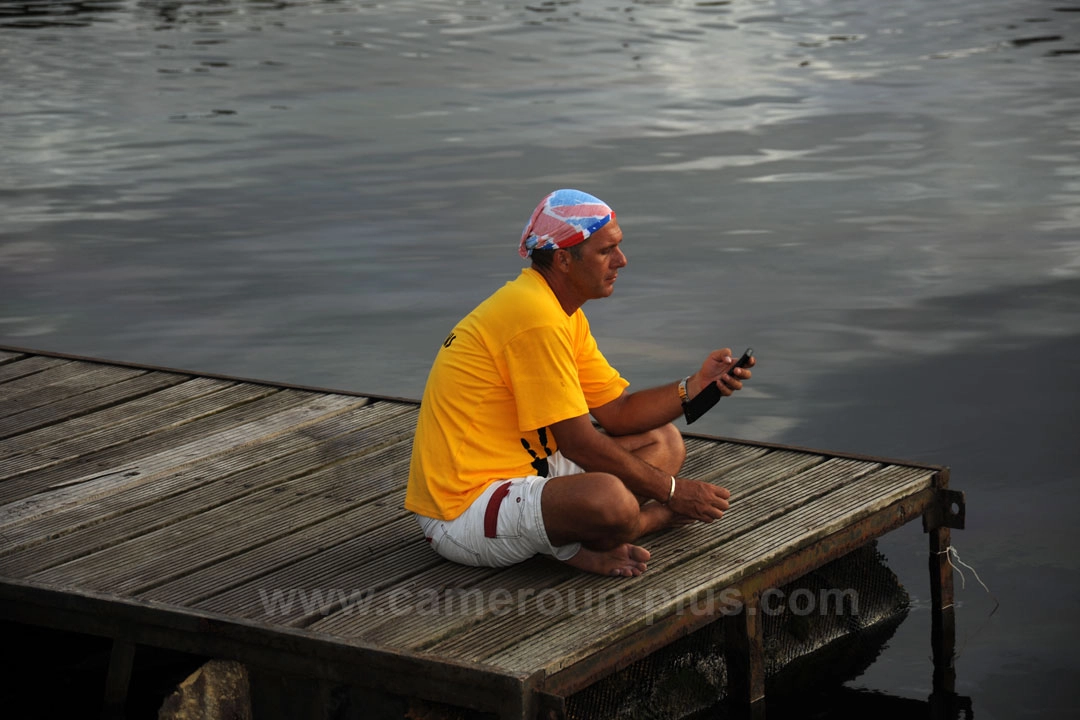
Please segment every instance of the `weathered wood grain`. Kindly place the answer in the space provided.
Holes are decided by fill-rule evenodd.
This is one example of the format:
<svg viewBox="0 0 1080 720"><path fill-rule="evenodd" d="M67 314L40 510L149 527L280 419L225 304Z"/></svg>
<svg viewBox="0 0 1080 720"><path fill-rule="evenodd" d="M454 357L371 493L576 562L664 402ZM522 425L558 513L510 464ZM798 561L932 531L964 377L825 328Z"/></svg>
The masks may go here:
<svg viewBox="0 0 1080 720"><path fill-rule="evenodd" d="M42 356L25 355L21 358L17 358L12 362L7 362L0 366L0 398L4 397L3 385L12 380L66 364L72 361Z"/></svg>
<svg viewBox="0 0 1080 720"><path fill-rule="evenodd" d="M210 457L175 471L90 502L83 502L47 517L5 528L4 533L9 540L8 548L0 550L0 573L23 576L61 564L157 530L185 518L297 478L347 459L378 451L387 444L408 439L415 424L414 407L379 403L365 404L319 420L286 433L259 441L227 454Z"/></svg>
<svg viewBox="0 0 1080 720"><path fill-rule="evenodd" d="M0 418L10 418L12 423L17 423L18 415L62 400L105 387L144 374L145 370L110 366L83 368L78 364L73 363L59 370L71 367L86 371L77 373L52 383L37 386L17 392L0 405ZM23 379L30 380L37 375ZM6 430L0 425L0 431Z"/></svg>
<svg viewBox="0 0 1080 720"><path fill-rule="evenodd" d="M145 458L167 456L181 446L190 454L193 449L186 446L232 428L256 421L260 418L294 406L310 398L310 394L276 390L265 386L239 385L214 395L216 406L194 414L190 421L168 429L46 468L41 472L0 481L0 515L3 505L48 489L83 482L105 475L133 471L142 475L142 471L132 468Z"/></svg>
<svg viewBox="0 0 1080 720"><path fill-rule="evenodd" d="M30 578L49 583L72 582L87 587L132 593L141 592L248 549L271 542L285 535L347 511L364 502L372 501L405 483L408 448L400 443L376 453L334 465L196 514L189 515L160 529L61 565L32 574ZM371 481L381 471L386 473L381 482ZM366 482L352 482L362 476Z"/></svg>
<svg viewBox="0 0 1080 720"><path fill-rule="evenodd" d="M37 475L22 476L0 483L0 499L16 498L0 506L0 531L6 526L39 515L43 515L120 490L129 486L148 482L158 475L175 470L208 457L225 454L237 448L277 436L296 426L313 421L329 413L336 413L359 403L358 399L346 396L326 397L289 397L286 391L264 401L256 401L240 409L245 411L230 418L232 422L211 432L205 432L183 444L170 446L157 442L143 446L138 457L124 457L125 462L111 465L105 470L63 479L47 470ZM171 431L166 431L146 439L157 440ZM208 420L221 419L228 411L211 416Z"/></svg>
<svg viewBox="0 0 1080 720"><path fill-rule="evenodd" d="M37 430L21 432L3 442L0 457L4 459L44 448L62 442L75 440L83 436L108 430L122 424L134 422L143 415L159 412L201 396L232 386L233 382L168 373L150 372L105 388L103 393L90 392L73 399L63 417L53 416L48 425Z"/></svg>
<svg viewBox="0 0 1080 720"><path fill-rule="evenodd" d="M7 381L0 385L3 391L5 408L12 407L18 407L23 396L43 388L50 388L71 382L82 376L100 374L105 368L86 363L70 362L64 362L32 374ZM107 368L112 371L117 368Z"/></svg>
<svg viewBox="0 0 1080 720"><path fill-rule="evenodd" d="M370 540L365 546L368 556L376 552L374 545L386 535L383 530L388 524L405 518L408 514L399 503L374 501L353 508L298 531L269 542L247 549L233 556L139 594L140 598L174 604L192 606L222 595L242 585L255 586L268 575L306 559L323 554L362 535ZM237 606L245 604L242 591L218 604L230 611Z"/></svg>
<svg viewBox="0 0 1080 720"><path fill-rule="evenodd" d="M64 436L65 431L59 429L66 420L83 416L184 381L191 377L169 373L150 372L129 379L5 418L0 419L0 456L16 454L34 442L33 431L38 429L46 436Z"/></svg>
<svg viewBox="0 0 1080 720"><path fill-rule="evenodd" d="M236 386L218 381L202 381L198 379L174 388L174 395L184 394L188 397L170 402L171 398L157 397L153 399L162 405L156 410L146 413L133 412L122 420L108 417L88 419L95 422L97 429L79 433L69 431L66 438L43 448L0 460L0 481L34 470L39 470L151 435L161 430L179 426L196 419L217 413L222 409L229 396L226 391L220 398L214 394ZM246 395L249 389L240 387L240 393ZM53 427L62 428L70 423L62 423ZM113 408L123 412L127 407Z"/></svg>

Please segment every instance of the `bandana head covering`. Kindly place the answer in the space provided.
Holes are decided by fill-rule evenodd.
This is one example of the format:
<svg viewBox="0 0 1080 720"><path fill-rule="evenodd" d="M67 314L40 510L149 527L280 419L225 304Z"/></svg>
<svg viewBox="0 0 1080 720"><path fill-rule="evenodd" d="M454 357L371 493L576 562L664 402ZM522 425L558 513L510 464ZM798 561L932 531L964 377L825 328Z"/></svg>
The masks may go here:
<svg viewBox="0 0 1080 720"><path fill-rule="evenodd" d="M523 258L528 258L534 250L569 248L585 240L615 217L614 211L605 203L592 195L573 189L559 189L547 195L534 210L523 232L519 247L519 255Z"/></svg>

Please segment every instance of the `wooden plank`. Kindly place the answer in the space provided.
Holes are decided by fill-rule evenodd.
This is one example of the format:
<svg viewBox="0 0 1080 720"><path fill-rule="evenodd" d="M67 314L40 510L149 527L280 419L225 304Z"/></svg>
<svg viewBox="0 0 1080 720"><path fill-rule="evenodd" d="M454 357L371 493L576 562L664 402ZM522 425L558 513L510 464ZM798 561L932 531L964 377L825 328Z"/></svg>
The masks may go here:
<svg viewBox="0 0 1080 720"><path fill-rule="evenodd" d="M5 382L2 386L3 390L3 403L5 407L17 401L23 394L49 386L58 385L109 366L80 362L69 362L50 367L38 372Z"/></svg>
<svg viewBox="0 0 1080 720"><path fill-rule="evenodd" d="M832 533L890 504L900 497L925 489L929 480L919 468L891 466L843 484L833 493L822 495L770 520L768 524L757 524L755 532L746 532L681 566L683 585L675 584L672 588L670 578L627 584L621 588L621 602L640 611L635 615L625 616L583 612L563 618L559 625L544 633L542 647L519 641L487 656L484 662L506 669L526 666L553 674L592 654L599 652L616 636L629 634L660 617L690 609L700 612L698 602L711 591L716 600L724 590L735 587L740 579L792 552ZM705 602L715 612L721 608Z"/></svg>
<svg viewBox="0 0 1080 720"><path fill-rule="evenodd" d="M7 503L27 496L44 489L83 482L98 476L117 472L119 468L127 469L142 458L167 453L170 449L187 444L201 437L243 424L301 403L306 398L289 391L277 391L272 388L252 385L238 385L215 394L216 409L200 408L190 422L114 447L109 448L47 468L43 471L0 482L0 503Z"/></svg>
<svg viewBox="0 0 1080 720"><path fill-rule="evenodd" d="M72 361L40 356L24 356L24 358L0 366L0 398L3 397L3 383L18 378L71 362Z"/></svg>
<svg viewBox="0 0 1080 720"><path fill-rule="evenodd" d="M6 459L84 436L190 400L232 386L231 382L165 373L151 372L105 388L100 396L96 391L78 396L69 407L69 414L62 418L53 418L53 424L0 441L0 458Z"/></svg>
<svg viewBox="0 0 1080 720"><path fill-rule="evenodd" d="M379 497L404 483L409 451L408 443L399 443L382 451L337 464L289 482L274 486L203 512L186 517L152 532L30 576L37 581L104 589L127 594L142 592L245 550L268 542ZM363 483L356 480L389 464L394 475L387 473L376 483L365 477Z"/></svg>
<svg viewBox="0 0 1080 720"><path fill-rule="evenodd" d="M350 617L339 613L312 626L313 630L343 635L386 646L423 650L457 635L466 633L483 618L523 604L521 597L533 597L582 574L577 569L550 559L536 558L531 561L506 568L469 568L467 573L459 572L450 562L440 565L404 584L399 584L385 590L372 599L367 612ZM346 628L342 634L334 628Z"/></svg>
<svg viewBox="0 0 1080 720"><path fill-rule="evenodd" d="M678 476L705 481L712 481L719 476L768 453L768 449L733 443L720 442L707 444L699 451L693 454L688 454Z"/></svg>
<svg viewBox="0 0 1080 720"><path fill-rule="evenodd" d="M10 400L6 399L0 407L0 417L13 418L24 412L75 396L144 374L147 371L109 366L90 367L87 372L78 374L55 383L19 393Z"/></svg>
<svg viewBox="0 0 1080 720"><path fill-rule="evenodd" d="M443 613L427 613L420 617L406 612L392 613L385 609L389 601L401 588L389 587L373 603L373 607L384 609L364 616L332 616L311 627L335 635L387 642L396 647L407 647L422 650L437 642L463 632L497 610L513 612L521 599L562 582L580 578L582 572L549 560L539 558L533 563L526 563L524 575L498 575L498 588L510 594L513 603L501 603L499 608L468 606L448 609ZM823 462L824 458L807 453L774 450L767 457L763 454L752 461L735 465L724 465L717 460L732 459L732 449L744 446L725 444L709 444L699 458L700 472L714 466L729 468L726 473L717 477L735 493L735 498L752 493ZM700 538L687 542L683 533L665 532L652 535L642 541L653 554L653 562L666 555L675 556L698 551ZM442 579L417 576L415 583L423 582L428 587L442 587ZM421 634L413 630L419 627L425 628Z"/></svg>
<svg viewBox="0 0 1080 720"><path fill-rule="evenodd" d="M368 453L391 443L409 438L415 425L416 407L407 405L377 403L363 405L292 431L283 436L251 444L226 455L213 457L97 500L86 502L35 521L6 528L7 546L0 548L0 556L19 554L18 558L0 558L0 572L21 576L65 562L162 527L181 518L295 478L333 462Z"/></svg>
<svg viewBox="0 0 1080 720"><path fill-rule="evenodd" d="M7 438L0 441L0 447L5 448L11 443L18 441L22 434L28 434L40 428L45 433L50 425L54 427L67 421L140 396L156 389L182 382L191 377L167 373L147 373L118 383L84 393L0 420L0 438ZM11 451L16 451L19 446L14 444Z"/></svg>
<svg viewBox="0 0 1080 720"><path fill-rule="evenodd" d="M791 450L772 450L767 454L744 466L740 466L734 471L725 473L715 478L714 482L727 488L732 493L730 503L736 506L749 496L767 489L774 485L788 481L794 476L826 462L829 456Z"/></svg>
<svg viewBox="0 0 1080 720"><path fill-rule="evenodd" d="M272 389L248 385L237 385L177 409L174 425L149 435L49 464L47 455L42 454L34 456L42 459L42 466L37 472L21 472L0 481L0 503L11 503L38 493L86 481L104 475L116 473L118 467L125 467L124 472L137 472L140 477L143 471L128 466L136 463L140 458L163 452L171 443L182 444L185 440L248 420L253 411L264 414L295 405L299 400L286 396L282 397ZM3 505L0 504L0 527L3 527Z"/></svg>
<svg viewBox="0 0 1080 720"><path fill-rule="evenodd" d="M355 601L348 612L359 611L364 595L418 573L431 566L445 563L423 541L414 517L402 517L371 533L358 536L314 556L309 557L196 604L196 608L278 625L304 626L330 612L340 610L342 601Z"/></svg>
<svg viewBox="0 0 1080 720"><path fill-rule="evenodd" d="M137 441L90 456L98 459L93 465L102 466L101 457L112 454L106 470L73 477L63 477L49 469L44 472L22 476L0 483L0 497L9 501L0 507L0 530L9 525L116 492L130 486L148 482L156 477L211 456L226 454L236 448L283 434L293 427L311 422L326 414L340 412L363 401L347 396L311 397L311 393L282 392L234 409L244 412L231 415L222 427L222 419L233 411L222 412L183 426L144 439L155 442L142 445L138 454L129 450L142 442ZM181 436L194 426L203 431L188 442L178 445L160 440L165 435Z"/></svg>
<svg viewBox="0 0 1080 720"><path fill-rule="evenodd" d="M28 356L23 353L0 350L0 365L2 365L19 360Z"/></svg>
<svg viewBox="0 0 1080 720"><path fill-rule="evenodd" d="M792 503L787 505L782 513L766 526L760 526L712 552L711 560L723 559L737 565L741 576L758 572L784 556L793 554L813 541L854 523L880 509L926 489L933 471L905 466L886 466L874 472L844 484L829 493L815 497L813 503ZM700 578L701 558L696 558L685 566L676 569L688 585Z"/></svg>
<svg viewBox="0 0 1080 720"><path fill-rule="evenodd" d="M859 461L829 460L752 495L730 510L719 523L697 524L659 534L649 544L653 555L647 573L630 584L618 579L585 574L555 589L562 594L572 588L580 592L592 592L593 606L601 601L605 592L612 589L639 588L641 593L655 586L667 593L671 581L670 568L691 563L698 557L710 557L715 550L737 536L780 515L789 504L822 496L832 489L874 470L878 465ZM550 628L568 619L569 611L534 618L527 609L519 608L502 616L487 619L467 634L428 649L433 652L459 658L474 657L481 660L519 642L523 637L521 617L530 617L529 627L524 637L543 632L546 644ZM630 608L621 613L612 613L611 617L628 621L641 612L639 608ZM670 545L680 549L673 552L667 552Z"/></svg>
<svg viewBox="0 0 1080 720"><path fill-rule="evenodd" d="M408 516L408 512L396 503L376 502L365 504L265 544L256 546L177 579L138 594L143 599L178 605L192 606L225 593L241 585L258 581L271 573L361 536L372 536L388 524ZM374 552L373 546L368 545L369 553Z"/></svg>
<svg viewBox="0 0 1080 720"><path fill-rule="evenodd" d="M248 617L263 623L304 627L333 612L342 611L341 602L350 602L350 613L360 607L360 600L394 583L400 582L446 561L434 554L417 531L415 518L405 517L369 535L364 535L336 546L325 553L301 561L254 581L235 587L224 594L199 602L196 607L202 610L215 610L236 617ZM279 604L268 606L269 598L280 598Z"/></svg>
<svg viewBox="0 0 1080 720"><path fill-rule="evenodd" d="M120 545L109 547L78 559L28 576L33 581L56 585L69 585L126 596L131 596L200 568L218 557L227 557L246 548L268 542L312 523L313 518L323 518L340 513L342 502L337 498L321 494L303 494L274 488L246 497L238 503L222 506Z"/></svg>
<svg viewBox="0 0 1080 720"><path fill-rule="evenodd" d="M68 439L52 444L47 448L0 460L0 481L29 472L41 470L97 452L128 443L166 429L173 428L220 411L221 407L235 404L234 396L251 397L252 386L230 386L220 381L204 381L196 380L174 389L176 395L187 395L187 399L174 402L163 402L161 409L143 414L135 413L128 419L113 418L112 423L104 423L95 431L71 435ZM122 414L126 407L114 408Z"/></svg>
<svg viewBox="0 0 1080 720"><path fill-rule="evenodd" d="M409 559L416 555L427 557L422 553L406 552L406 559L385 550L408 544L421 548L432 559L439 559L425 544L415 519L406 516L402 521L391 522L377 535L347 542L312 557L305 557L274 572L199 603L197 607L249 617L262 611L258 591L267 588L328 587L344 587L339 583L354 582L346 571L359 562L364 563L363 588L381 586L391 581L382 575L389 572L394 577L418 571L410 568ZM370 479L368 489L353 493L355 506L378 499L388 507L400 508L403 502L409 454L407 442L391 447L382 453L369 459L370 473L383 476ZM281 615L275 622L304 621L303 616ZM350 476L361 477L356 471L349 471ZM391 493L384 494L388 486Z"/></svg>

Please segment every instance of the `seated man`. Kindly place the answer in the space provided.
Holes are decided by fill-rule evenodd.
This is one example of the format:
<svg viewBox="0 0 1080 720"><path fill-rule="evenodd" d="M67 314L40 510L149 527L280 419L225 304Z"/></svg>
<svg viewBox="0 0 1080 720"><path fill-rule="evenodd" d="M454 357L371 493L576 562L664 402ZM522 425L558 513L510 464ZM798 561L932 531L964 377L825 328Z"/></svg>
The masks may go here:
<svg viewBox="0 0 1080 720"><path fill-rule="evenodd" d="M643 535L674 525L718 520L729 507L727 489L677 475L686 456L681 434L671 422L682 413L682 403L715 381L724 396L740 389L749 369L728 370L734 364L729 349L713 351L694 375L661 387L626 393L628 384L600 353L582 309L584 302L609 296L626 258L620 245L624 237L611 208L590 194L564 189L548 194L535 209L523 233L518 253L532 264L479 305L450 332L436 356L423 395L413 449L405 507L415 513L433 549L445 558L469 565L506 566L542 552L588 572L635 577L645 571L650 552L631 543Z"/></svg>

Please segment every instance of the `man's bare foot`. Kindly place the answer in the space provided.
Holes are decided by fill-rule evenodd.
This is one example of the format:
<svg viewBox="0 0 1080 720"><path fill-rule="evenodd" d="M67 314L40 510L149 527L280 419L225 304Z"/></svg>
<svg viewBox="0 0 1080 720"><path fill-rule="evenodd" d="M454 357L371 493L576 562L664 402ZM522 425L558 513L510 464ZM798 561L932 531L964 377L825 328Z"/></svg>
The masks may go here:
<svg viewBox="0 0 1080 720"><path fill-rule="evenodd" d="M697 522L691 518L674 512L667 505L654 501L650 501L641 506L640 512L639 537L667 528L685 526Z"/></svg>
<svg viewBox="0 0 1080 720"><path fill-rule="evenodd" d="M627 543L610 550L604 551L596 551L583 547L572 557L564 562L574 567L585 571L603 575L614 576L635 577L641 575L646 569L646 562L650 557L649 551L642 547Z"/></svg>

